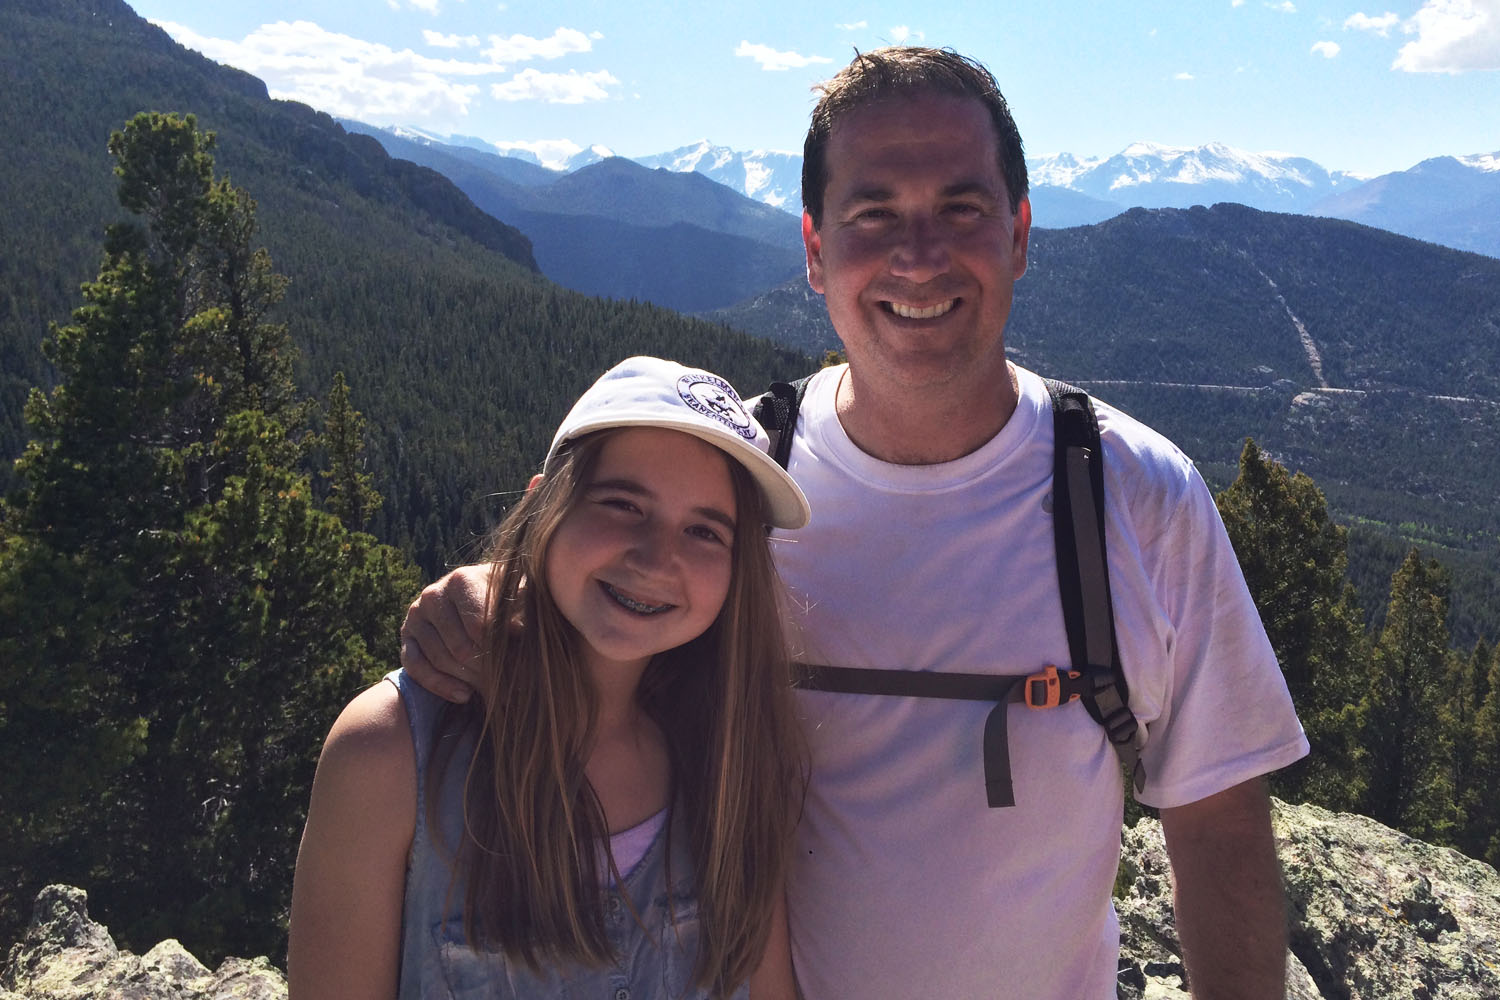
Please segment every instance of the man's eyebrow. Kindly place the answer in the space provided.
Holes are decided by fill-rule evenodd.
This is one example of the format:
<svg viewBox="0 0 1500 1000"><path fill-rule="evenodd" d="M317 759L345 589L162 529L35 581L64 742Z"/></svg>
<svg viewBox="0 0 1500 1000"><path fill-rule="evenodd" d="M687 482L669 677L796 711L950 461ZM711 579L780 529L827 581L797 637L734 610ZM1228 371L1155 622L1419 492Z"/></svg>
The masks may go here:
<svg viewBox="0 0 1500 1000"><path fill-rule="evenodd" d="M981 180L975 179L956 182L942 189L941 193L943 197L956 197L970 195L980 195L990 198L998 198L999 194L992 185Z"/></svg>
<svg viewBox="0 0 1500 1000"><path fill-rule="evenodd" d="M585 488L586 491L605 490L613 490L649 499L656 499L658 495L636 480L625 478L591 481ZM717 522L731 530L735 528L736 520L725 512L715 507L697 506L691 509L698 515Z"/></svg>
<svg viewBox="0 0 1500 1000"><path fill-rule="evenodd" d="M852 191L842 200L845 205L867 202L882 202L891 200L895 195L890 188L876 185L870 185Z"/></svg>
<svg viewBox="0 0 1500 1000"><path fill-rule="evenodd" d="M1001 195L992 184L977 178L957 181L942 188L939 194L944 198L978 195L991 199L998 199ZM868 203L882 203L894 200L896 196L892 188L877 184L871 184L865 187L854 189L840 201L840 206L845 207Z"/></svg>

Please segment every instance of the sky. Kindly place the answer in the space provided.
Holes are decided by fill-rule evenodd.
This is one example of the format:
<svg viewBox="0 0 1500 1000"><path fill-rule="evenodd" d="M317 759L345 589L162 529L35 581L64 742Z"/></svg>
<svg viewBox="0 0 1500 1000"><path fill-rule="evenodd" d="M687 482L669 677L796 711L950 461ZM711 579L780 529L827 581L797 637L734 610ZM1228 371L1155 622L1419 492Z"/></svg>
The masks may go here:
<svg viewBox="0 0 1500 1000"><path fill-rule="evenodd" d="M529 149L551 163L593 144L636 158L707 140L737 150L800 150L817 82L834 74L857 51L898 43L950 46L983 62L995 73L1016 117L1029 155L1110 156L1138 140L1183 147L1219 142L1244 150L1305 155L1327 168L1369 176L1406 169L1429 157L1500 152L1500 0L1342 0L1052 0L1046 3L889 3L882 0L761 0L723 5L610 0L257 0L236 3L193 0L131 0L133 8L187 46L262 78L273 97L299 100L332 114L378 125L404 125Z"/></svg>

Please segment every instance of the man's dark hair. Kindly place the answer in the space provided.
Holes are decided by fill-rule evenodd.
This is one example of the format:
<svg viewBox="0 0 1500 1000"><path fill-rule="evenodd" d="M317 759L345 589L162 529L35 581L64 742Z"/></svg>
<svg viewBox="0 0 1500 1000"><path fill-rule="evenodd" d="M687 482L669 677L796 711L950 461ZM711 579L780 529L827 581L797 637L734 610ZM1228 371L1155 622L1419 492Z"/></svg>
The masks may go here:
<svg viewBox="0 0 1500 1000"><path fill-rule="evenodd" d="M817 228L821 223L827 178L826 147L837 124L861 108L882 101L938 94L975 98L986 105L998 138L997 154L1013 213L1029 190L1021 139L1012 115L993 75L981 64L948 48L893 46L857 54L847 67L815 89L822 95L813 112L804 145L802 176L803 206Z"/></svg>

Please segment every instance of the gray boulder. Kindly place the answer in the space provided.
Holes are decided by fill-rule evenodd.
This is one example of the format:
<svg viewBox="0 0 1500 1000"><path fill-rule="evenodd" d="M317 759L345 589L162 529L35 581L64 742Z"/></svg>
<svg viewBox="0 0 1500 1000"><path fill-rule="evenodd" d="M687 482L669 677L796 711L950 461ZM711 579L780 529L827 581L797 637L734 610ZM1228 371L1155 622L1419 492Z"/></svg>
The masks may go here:
<svg viewBox="0 0 1500 1000"><path fill-rule="evenodd" d="M14 946L0 975L0 1000L285 1000L288 993L284 976L264 958L251 959L228 958L212 973L175 940L164 940L140 957L119 950L106 929L88 918L84 890L52 884L38 893L32 920L22 941Z"/></svg>
<svg viewBox="0 0 1500 1000"><path fill-rule="evenodd" d="M1428 845L1359 815L1333 813L1315 806L1273 803L1273 819L1288 897L1289 941L1287 996L1293 1000L1478 1000L1500 998L1500 872L1450 849ZM1122 932L1119 992L1121 1000L1175 1000L1189 996L1174 922L1169 867L1159 822L1146 819L1124 832L1120 883L1124 893L1116 901Z"/></svg>

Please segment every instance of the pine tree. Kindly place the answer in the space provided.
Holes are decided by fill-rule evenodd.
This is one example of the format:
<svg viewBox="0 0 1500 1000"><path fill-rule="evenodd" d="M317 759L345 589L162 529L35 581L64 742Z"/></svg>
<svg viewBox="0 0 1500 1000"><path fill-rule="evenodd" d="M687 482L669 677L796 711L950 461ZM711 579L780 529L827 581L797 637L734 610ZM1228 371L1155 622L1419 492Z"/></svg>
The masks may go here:
<svg viewBox="0 0 1500 1000"><path fill-rule="evenodd" d="M1325 498L1312 480L1301 472L1293 475L1246 439L1236 480L1217 498L1218 507L1312 747L1309 757L1273 777L1275 793L1292 800L1309 800L1333 809L1348 809L1358 801L1363 786L1362 755L1357 743L1359 689L1365 652L1365 636L1359 608L1347 575L1346 531L1330 519Z"/></svg>
<svg viewBox="0 0 1500 1000"><path fill-rule="evenodd" d="M1448 778L1461 823L1455 838L1459 848L1474 856L1481 856L1485 845L1480 838L1475 837L1466 817L1479 806L1478 800L1492 790L1480 784L1479 763L1474 751L1483 738L1477 730L1479 712L1483 706L1487 690L1490 653L1487 643L1480 639L1468 656L1452 653L1448 659L1449 673L1444 685L1445 699L1440 713L1445 745L1450 749Z"/></svg>
<svg viewBox="0 0 1500 1000"><path fill-rule="evenodd" d="M1470 660L1472 674L1483 673L1482 693L1468 741L1458 747L1456 756L1467 760L1467 789L1459 800L1464 812L1464 825L1458 844L1466 852L1500 868L1500 797L1495 793L1500 786L1500 646L1489 647L1481 641Z"/></svg>
<svg viewBox="0 0 1500 1000"><path fill-rule="evenodd" d="M320 474L329 482L328 509L337 515L350 530L363 530L382 502L373 485L373 478L364 471L363 450L364 418L350 405L348 388L343 373L335 374L328 401L323 436L328 455L329 468Z"/></svg>
<svg viewBox="0 0 1500 1000"><path fill-rule="evenodd" d="M1448 583L1446 573L1435 560L1424 560L1414 548L1393 576L1388 614L1374 653L1363 706L1365 714L1364 740L1371 759L1371 775L1363 812L1384 823L1420 838L1450 843L1456 820L1447 741L1441 718L1447 678L1451 675L1448 628Z"/></svg>
<svg viewBox="0 0 1500 1000"><path fill-rule="evenodd" d="M9 765L0 783L6 802L5 853L0 855L0 924L14 925L41 883L65 879L90 889L92 905L126 943L142 947L171 934L211 961L226 952L280 955L292 865L318 747L341 703L395 661L396 624L417 578L401 557L317 506L303 464L308 448L286 329L266 318L286 287L263 250L253 249L254 204L243 192L213 177L212 140L187 116L140 114L110 139L123 204L141 220L110 227L99 279L83 287L84 304L46 342L60 379L52 393L34 392L27 411L35 438L16 467L23 486L6 509L0 555L0 749ZM357 456L360 419L344 399L342 451Z"/></svg>

